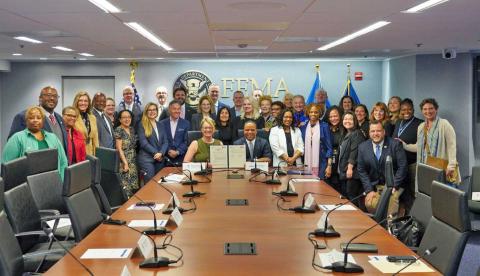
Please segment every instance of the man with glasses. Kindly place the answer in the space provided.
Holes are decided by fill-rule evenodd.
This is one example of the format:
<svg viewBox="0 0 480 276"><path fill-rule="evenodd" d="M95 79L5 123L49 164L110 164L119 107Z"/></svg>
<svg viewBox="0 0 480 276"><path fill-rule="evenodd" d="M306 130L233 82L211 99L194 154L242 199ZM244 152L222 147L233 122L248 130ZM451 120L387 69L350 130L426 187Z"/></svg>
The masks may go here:
<svg viewBox="0 0 480 276"><path fill-rule="evenodd" d="M45 113L43 128L46 131L54 133L58 138L64 147L65 150L66 144L67 139L66 132L62 116L54 111L58 103L59 96L57 90L51 86L47 86L42 89L39 98L39 105L44 109ZM23 110L14 117L10 130L8 137L9 138L18 131L23 131L26 127L25 114L25 110Z"/></svg>
<svg viewBox="0 0 480 276"><path fill-rule="evenodd" d="M230 108L230 114L234 115L236 117L240 116L243 105L244 93L240 90L238 90L233 93L233 102L234 106Z"/></svg>
<svg viewBox="0 0 480 276"><path fill-rule="evenodd" d="M218 110L225 106L228 107L227 105L223 103L218 100L220 91L220 86L215 84L211 84L208 89L208 93L213 102L214 106L214 113L216 117Z"/></svg>
<svg viewBox="0 0 480 276"><path fill-rule="evenodd" d="M143 111L141 107L138 103L134 102L134 91L132 87L130 86L126 86L123 90L123 101L119 103L118 107L117 108L117 113L122 110L128 110L132 112L133 114L133 122L132 127L133 125L136 130L136 127L138 123L141 119L142 113Z"/></svg>
<svg viewBox="0 0 480 276"><path fill-rule="evenodd" d="M159 86L161 87L156 88L156 94L155 94L158 101L158 105L157 103L158 109L158 113L157 118L156 120L158 121L163 111L168 109L168 104L167 99L168 101L168 95L167 88L163 86Z"/></svg>

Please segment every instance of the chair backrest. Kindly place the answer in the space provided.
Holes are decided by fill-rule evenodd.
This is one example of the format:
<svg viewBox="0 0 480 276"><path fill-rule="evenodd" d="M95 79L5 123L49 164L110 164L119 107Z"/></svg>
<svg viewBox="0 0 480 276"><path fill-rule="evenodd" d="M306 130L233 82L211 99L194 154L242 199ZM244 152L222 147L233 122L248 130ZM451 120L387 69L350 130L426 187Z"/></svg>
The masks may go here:
<svg viewBox="0 0 480 276"><path fill-rule="evenodd" d="M87 160L70 166L65 169L63 196L70 218L75 236L75 240L78 242L88 235L91 231L101 223L103 219L102 214L91 188L91 169L89 161Z"/></svg>
<svg viewBox="0 0 480 276"><path fill-rule="evenodd" d="M103 213L105 213L109 215L112 214L112 210L110 204L106 195L101 185L100 186L102 172L101 168L101 164L100 160L96 157L91 155L87 155L86 159L90 161L92 177L92 190L99 205Z"/></svg>
<svg viewBox="0 0 480 276"><path fill-rule="evenodd" d="M0 213L0 275L22 275L24 267L24 262L22 256L22 252L14 233L11 226L8 221L6 213L2 210Z"/></svg>
<svg viewBox="0 0 480 276"><path fill-rule="evenodd" d="M412 206L410 210L409 215L416 219L424 228L422 229L425 229L429 222L432 216L431 198L430 196L423 193L419 192L416 197Z"/></svg>
<svg viewBox="0 0 480 276"><path fill-rule="evenodd" d="M431 264L438 270L445 275L455 275L457 270L458 265L471 227L468 212L467 198L465 192L459 190L437 181L433 181L431 189L432 203L432 211L433 217L431 218L419 247L419 254L423 254L426 250L435 246L437 249L433 254L424 257Z"/></svg>
<svg viewBox="0 0 480 276"><path fill-rule="evenodd" d="M0 211L3 211L4 209L4 183L3 178L0 177Z"/></svg>
<svg viewBox="0 0 480 276"><path fill-rule="evenodd" d="M18 186L18 185L26 182L26 178L29 172L28 169L28 164L27 157L24 156L1 164L1 177L3 178L5 186L3 190L7 191L14 187Z"/></svg>
<svg viewBox="0 0 480 276"><path fill-rule="evenodd" d="M188 131L188 144L192 144L190 143L194 141L194 140L198 140L202 136L201 131Z"/></svg>
<svg viewBox="0 0 480 276"><path fill-rule="evenodd" d="M38 174L41 173L58 169L58 149L44 149L42 150L27 152L26 155L28 163L28 167L29 171L28 175Z"/></svg>
<svg viewBox="0 0 480 276"><path fill-rule="evenodd" d="M119 170L120 162L119 155L117 151L109 148L97 147L96 155L100 162L101 166L101 180L100 184L104 191L107 196L110 206L118 206L123 204L128 199L122 185Z"/></svg>
<svg viewBox="0 0 480 276"><path fill-rule="evenodd" d="M387 217L388 213L388 208L390 197L392 193L392 188L390 187L385 186L378 201L377 207L373 216L373 219L377 222L379 222L383 220ZM386 222L381 225L386 226Z"/></svg>
<svg viewBox="0 0 480 276"><path fill-rule="evenodd" d="M429 196L431 195L431 191L432 181L436 180L437 181L441 182L445 182L445 174L443 170L427 165L422 163L418 163L417 168L417 175L416 179L419 193L423 193Z"/></svg>
<svg viewBox="0 0 480 276"><path fill-rule="evenodd" d="M473 168L472 166L472 171L470 180L471 186L471 192L480 192L480 166L474 166ZM469 198L471 199L471 194Z"/></svg>
<svg viewBox="0 0 480 276"><path fill-rule="evenodd" d="M57 210L62 214L66 213L66 211L62 196L62 192L63 186L61 178L58 170L53 170L33 175L27 176L27 182L29 186L36 205L40 210L48 209L52 209Z"/></svg>
<svg viewBox="0 0 480 276"><path fill-rule="evenodd" d="M267 132L263 129L257 129L257 136L265 139L268 141L269 139L269 132ZM243 129L242 131L242 136L238 136L240 137L243 137Z"/></svg>
<svg viewBox="0 0 480 276"><path fill-rule="evenodd" d="M100 161L96 156L88 155L86 156L86 160L90 160L91 170L92 182L92 186L96 184L100 184L101 180L101 165Z"/></svg>

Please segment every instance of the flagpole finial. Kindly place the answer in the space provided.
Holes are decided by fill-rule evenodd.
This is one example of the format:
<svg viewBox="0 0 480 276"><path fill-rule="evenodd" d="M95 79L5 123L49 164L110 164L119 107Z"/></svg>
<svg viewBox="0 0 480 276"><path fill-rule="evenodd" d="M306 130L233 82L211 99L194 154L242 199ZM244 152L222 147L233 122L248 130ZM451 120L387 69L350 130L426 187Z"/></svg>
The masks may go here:
<svg viewBox="0 0 480 276"><path fill-rule="evenodd" d="M351 64L347 64L347 78L349 79L350 78L351 68Z"/></svg>
<svg viewBox="0 0 480 276"><path fill-rule="evenodd" d="M318 73L320 66L319 64L315 64L315 67Z"/></svg>

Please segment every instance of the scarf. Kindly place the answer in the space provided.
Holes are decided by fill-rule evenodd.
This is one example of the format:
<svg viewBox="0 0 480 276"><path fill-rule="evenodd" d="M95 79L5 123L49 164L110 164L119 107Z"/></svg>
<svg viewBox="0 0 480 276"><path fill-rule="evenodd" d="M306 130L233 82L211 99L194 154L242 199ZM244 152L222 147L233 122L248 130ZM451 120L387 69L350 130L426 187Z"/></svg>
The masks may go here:
<svg viewBox="0 0 480 276"><path fill-rule="evenodd" d="M421 128L419 132L418 137L419 141L416 143L420 143L421 146L422 144L420 158L421 158L420 162L426 164L427 155L431 155L432 156L437 157L438 144L439 140L439 133L438 124L440 117L436 116L438 117L432 122L432 126L431 127L428 131L426 137L427 135L427 140L426 142L428 145L430 152L427 152L427 150L425 146L425 136L424 134L425 128Z"/></svg>

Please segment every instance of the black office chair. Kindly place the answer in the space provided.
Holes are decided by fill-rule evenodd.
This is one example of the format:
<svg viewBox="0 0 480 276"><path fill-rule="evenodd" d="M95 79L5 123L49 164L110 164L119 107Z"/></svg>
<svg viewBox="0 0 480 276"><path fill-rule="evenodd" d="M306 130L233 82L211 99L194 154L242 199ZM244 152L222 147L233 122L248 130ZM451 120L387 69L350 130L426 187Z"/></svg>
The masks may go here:
<svg viewBox="0 0 480 276"><path fill-rule="evenodd" d="M472 193L475 192L480 192L480 166L476 166L472 167L472 172L470 180L470 187L468 204L469 206L469 210L474 213L479 214L480 214L480 201L476 201L472 200Z"/></svg>
<svg viewBox="0 0 480 276"><path fill-rule="evenodd" d="M202 135L201 131L188 131L188 145L189 145L195 140L201 139ZM219 132L220 131L216 130L213 135L213 136L215 139L219 139Z"/></svg>
<svg viewBox="0 0 480 276"><path fill-rule="evenodd" d="M119 155L117 151L113 149L101 147L96 148L96 157L99 159L101 167L101 179L100 184L104 191L105 195L106 195L111 206L120 206L128 200L127 196L125 192L121 183L120 171L120 160Z"/></svg>
<svg viewBox="0 0 480 276"><path fill-rule="evenodd" d="M29 172L28 168L28 164L27 157L24 156L1 164L1 177L3 178L5 187L5 192L21 184L26 182L26 178Z"/></svg>
<svg viewBox="0 0 480 276"><path fill-rule="evenodd" d="M28 167L29 171L28 175L32 175L50 171L58 169L58 149L44 149L42 150L27 152L26 155L28 163Z"/></svg>
<svg viewBox="0 0 480 276"><path fill-rule="evenodd" d="M75 236L75 240L78 242L84 238L103 221L102 213L91 188L91 171L90 162L87 160L70 166L65 169L65 170L63 195L72 224L73 229Z"/></svg>
<svg viewBox="0 0 480 276"><path fill-rule="evenodd" d="M471 228L468 212L468 206L466 193L437 181L433 181L431 188L432 217L429 222L419 247L419 254L423 254L428 248L437 247L437 250L431 255L425 256L425 260L431 264L438 270L445 275L450 276L456 275L458 266Z"/></svg>
<svg viewBox="0 0 480 276"><path fill-rule="evenodd" d="M112 207L109 202L107 197L101 185L101 167L100 160L96 157L91 155L87 155L87 160L89 160L91 165L92 181L91 186L94 193L96 199L103 213L110 215L113 213L113 209L117 209L119 206Z"/></svg>

